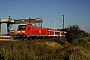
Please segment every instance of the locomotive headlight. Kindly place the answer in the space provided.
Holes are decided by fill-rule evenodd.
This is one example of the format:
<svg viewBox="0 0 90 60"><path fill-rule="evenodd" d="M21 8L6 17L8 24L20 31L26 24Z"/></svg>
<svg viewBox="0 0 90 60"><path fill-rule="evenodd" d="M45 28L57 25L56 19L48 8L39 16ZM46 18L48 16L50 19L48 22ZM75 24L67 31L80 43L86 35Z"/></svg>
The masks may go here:
<svg viewBox="0 0 90 60"><path fill-rule="evenodd" d="M21 33L20 32L24 33L26 31L17 31L17 33Z"/></svg>
<svg viewBox="0 0 90 60"><path fill-rule="evenodd" d="M26 31L21 31L24 33Z"/></svg>
<svg viewBox="0 0 90 60"><path fill-rule="evenodd" d="M17 31L17 33L20 33L20 31Z"/></svg>

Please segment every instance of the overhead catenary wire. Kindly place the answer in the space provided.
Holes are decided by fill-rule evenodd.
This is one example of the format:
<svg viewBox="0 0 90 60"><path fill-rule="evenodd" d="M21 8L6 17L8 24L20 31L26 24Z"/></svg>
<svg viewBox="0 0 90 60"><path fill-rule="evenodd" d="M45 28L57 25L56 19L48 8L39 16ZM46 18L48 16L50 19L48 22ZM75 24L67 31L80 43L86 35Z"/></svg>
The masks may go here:
<svg viewBox="0 0 90 60"><path fill-rule="evenodd" d="M23 17L24 17L24 13L30 13L32 14L39 17L43 17L43 16L41 16L37 14L35 14L29 11L27 11L23 9L16 6L15 6L15 3L18 1L14 0L14 5L8 4L9 3L3 2L3 1L0 1L2 3L17 9L16 10L19 10L22 11L23 14ZM44 19L47 19L45 21L50 21L51 19L48 19L48 18L44 17ZM36 11L41 12L39 10L34 9L33 7L32 9L36 10ZM25 4L22 4L22 5L25 5ZM18 3L19 3L19 2ZM21 3L20 3L21 4Z"/></svg>
<svg viewBox="0 0 90 60"><path fill-rule="evenodd" d="M17 9L14 8L10 8L10 7L3 5L0 6L3 9L0 9L1 12L3 12L3 13L9 13L8 15L12 14L11 15L19 16L20 17L20 16L23 17L22 15L19 15L17 13L13 13L13 12L15 10L15 11L18 11ZM3 7L7 8L7 9L4 9ZM12 11L7 11L12 9ZM19 11L20 11L20 10Z"/></svg>
<svg viewBox="0 0 90 60"><path fill-rule="evenodd" d="M4 12L5 13L9 13L14 15L18 15L10 12L5 11L0 9L0 11Z"/></svg>
<svg viewBox="0 0 90 60"><path fill-rule="evenodd" d="M43 12L41 10L34 8L29 5L29 6L20 2L19 2L15 0L14 0L14 4L15 3L21 4L27 7L29 7L34 10L35 10L40 13ZM49 21L51 19L49 19L45 17L44 18ZM43 14L50 15L49 13L45 13ZM43 17L42 15L41 17ZM40 16L40 15L39 14L39 16Z"/></svg>
<svg viewBox="0 0 90 60"><path fill-rule="evenodd" d="M2 1L0 1L0 2L10 6L22 11L22 12L34 14L32 15L40 16L29 11L27 11L23 9L10 4L6 3Z"/></svg>
<svg viewBox="0 0 90 60"><path fill-rule="evenodd" d="M15 13L2 9L0 9L1 12L6 13L10 13L8 15L12 14L10 15L14 14L12 15L17 16L21 17L19 16L24 17L21 15L19 15ZM6 6L1 6L4 7ZM8 9L9 9L9 8L8 7Z"/></svg>

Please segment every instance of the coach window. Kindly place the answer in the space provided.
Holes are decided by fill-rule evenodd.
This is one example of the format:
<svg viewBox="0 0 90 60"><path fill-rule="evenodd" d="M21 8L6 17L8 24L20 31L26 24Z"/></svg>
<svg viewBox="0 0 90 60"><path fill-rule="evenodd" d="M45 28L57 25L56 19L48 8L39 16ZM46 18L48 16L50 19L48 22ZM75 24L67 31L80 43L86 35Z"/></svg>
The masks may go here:
<svg viewBox="0 0 90 60"><path fill-rule="evenodd" d="M53 34L55 33L51 31L51 34Z"/></svg>
<svg viewBox="0 0 90 60"><path fill-rule="evenodd" d="M64 31L63 33L62 31L61 35L65 35Z"/></svg>
<svg viewBox="0 0 90 60"><path fill-rule="evenodd" d="M58 34L58 32L55 32L55 34Z"/></svg>
<svg viewBox="0 0 90 60"><path fill-rule="evenodd" d="M61 34L59 32L55 32L55 34Z"/></svg>

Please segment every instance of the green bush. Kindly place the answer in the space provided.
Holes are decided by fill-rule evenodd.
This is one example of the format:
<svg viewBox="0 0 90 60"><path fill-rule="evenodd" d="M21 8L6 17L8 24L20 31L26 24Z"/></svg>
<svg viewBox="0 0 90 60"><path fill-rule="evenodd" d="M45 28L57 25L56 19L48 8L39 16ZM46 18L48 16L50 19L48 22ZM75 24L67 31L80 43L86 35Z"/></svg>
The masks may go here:
<svg viewBox="0 0 90 60"><path fill-rule="evenodd" d="M66 38L65 37L61 37L57 39L56 38L56 42L57 42L62 45L64 45L66 42Z"/></svg>
<svg viewBox="0 0 90 60"><path fill-rule="evenodd" d="M5 55L3 51L1 49L0 51L0 60L5 60Z"/></svg>
<svg viewBox="0 0 90 60"><path fill-rule="evenodd" d="M87 37L87 39L90 43L90 37Z"/></svg>
<svg viewBox="0 0 90 60"><path fill-rule="evenodd" d="M36 58L37 57L33 56L29 53L25 54L22 52L23 53L17 52L13 53L11 53L7 55L7 60L35 60Z"/></svg>
<svg viewBox="0 0 90 60"><path fill-rule="evenodd" d="M25 54L25 60L36 60L38 58L36 56L32 56L31 54Z"/></svg>
<svg viewBox="0 0 90 60"><path fill-rule="evenodd" d="M70 26L66 28L67 32L66 37L68 42L72 43L75 39L85 37L89 35L85 32L86 31L81 30L79 26L77 25L73 25L71 26Z"/></svg>
<svg viewBox="0 0 90 60"><path fill-rule="evenodd" d="M75 39L72 43L73 44L76 46L84 46L84 45L88 40L84 38L77 38L79 39Z"/></svg>

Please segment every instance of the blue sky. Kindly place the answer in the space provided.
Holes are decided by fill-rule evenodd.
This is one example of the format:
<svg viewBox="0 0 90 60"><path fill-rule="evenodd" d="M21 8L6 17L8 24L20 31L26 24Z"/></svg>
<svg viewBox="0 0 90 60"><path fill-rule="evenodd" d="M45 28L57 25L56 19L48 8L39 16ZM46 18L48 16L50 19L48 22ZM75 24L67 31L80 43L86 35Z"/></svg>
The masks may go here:
<svg viewBox="0 0 90 60"><path fill-rule="evenodd" d="M0 0L0 18L7 18L9 16L13 17L11 18L19 19L28 18L28 17L32 18L36 18L38 17L43 19L43 27L47 27L52 28L54 27L54 23L52 22L55 18L56 22L55 20L55 27L58 28L62 28L62 22L59 20L62 20L62 15L65 15L65 27L68 27L70 25L75 25L75 24L79 25L79 26L81 29L87 31L85 32L90 32L90 27L89 29L90 23L90 0ZM2 24L2 29L2 33L6 33L6 24ZM17 27L17 25L13 25L13 29L16 29ZM4 25L5 28L3 28ZM57 17L59 18L56 18Z"/></svg>

